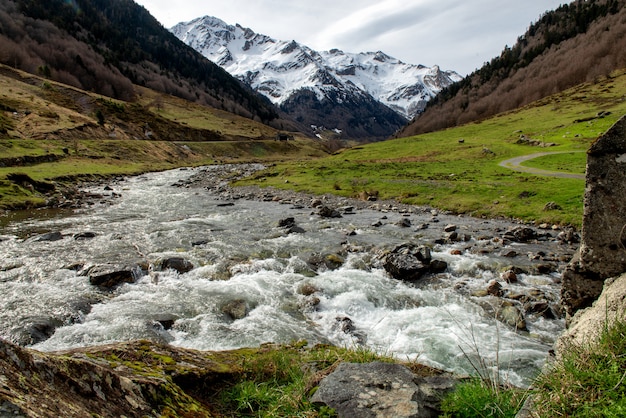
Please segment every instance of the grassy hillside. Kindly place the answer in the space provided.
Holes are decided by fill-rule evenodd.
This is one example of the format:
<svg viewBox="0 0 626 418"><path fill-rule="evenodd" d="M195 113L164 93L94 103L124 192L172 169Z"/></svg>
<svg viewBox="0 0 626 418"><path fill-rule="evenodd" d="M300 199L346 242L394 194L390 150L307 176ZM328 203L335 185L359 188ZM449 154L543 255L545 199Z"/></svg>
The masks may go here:
<svg viewBox="0 0 626 418"><path fill-rule="evenodd" d="M486 120L428 134L396 139L345 150L327 158L305 162L280 164L246 182L321 194L331 193L355 197L371 195L418 205L427 205L455 212L490 217L498 216L564 224L581 225L584 180L542 176L514 171L498 164L510 158L541 152L566 152L527 161L524 165L550 170L584 173L586 157L585 151L593 140L608 129L619 117L626 113L626 71L620 71L596 82L584 84L533 103L517 110L501 114Z"/></svg>
<svg viewBox="0 0 626 418"><path fill-rule="evenodd" d="M500 56L495 57L461 81L444 90L429 102L425 112L404 128L397 136L409 136L460 125L492 116L496 114L511 110L585 82L591 82L616 70L626 67L626 0L575 0L541 16L513 46L505 46Z"/></svg>
<svg viewBox="0 0 626 418"><path fill-rule="evenodd" d="M351 148L327 157L321 143L295 135L293 141L275 141L276 130L246 118L141 88L134 103L112 100L1 66L0 71L0 208L35 206L44 204L44 193L31 185L8 181L10 174L25 173L35 181L51 181L75 176L127 174L224 161L280 161L277 165L247 182L320 194L329 193L365 198L369 195L479 216L495 216L576 225L581 221L584 180L542 176L515 171L499 164L510 158L544 152L560 152L522 162L523 167L584 174L585 151L593 140L610 127L626 110L626 71L616 72L610 77L585 84L484 121L438 132Z"/></svg>
<svg viewBox="0 0 626 418"><path fill-rule="evenodd" d="M0 65L0 209L44 205L49 186L36 183L81 177L139 173L177 167L228 161L266 161L313 158L325 155L323 143L292 133L294 140L276 141L277 130L252 120L210 107L201 105L136 86L138 97L132 102L111 99ZM11 174L26 174L34 183L10 181Z"/></svg>
<svg viewBox="0 0 626 418"><path fill-rule="evenodd" d="M44 2L31 0L6 0L0 3L0 42L2 46L1 63L69 85L117 99L132 101L136 97L135 85L144 86L157 91L221 109L280 128L288 125L295 127L295 123L282 117L279 111L270 102L235 79L222 69L182 42L166 29L144 8L131 0L72 0L49 0Z"/></svg>

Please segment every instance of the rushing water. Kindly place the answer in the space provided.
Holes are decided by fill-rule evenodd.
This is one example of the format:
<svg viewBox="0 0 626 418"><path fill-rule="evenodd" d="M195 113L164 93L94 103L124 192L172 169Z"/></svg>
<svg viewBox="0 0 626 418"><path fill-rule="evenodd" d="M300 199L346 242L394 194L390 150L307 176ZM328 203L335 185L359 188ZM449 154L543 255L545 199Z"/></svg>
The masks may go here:
<svg viewBox="0 0 626 418"><path fill-rule="evenodd" d="M499 256L503 240L491 239L504 224L476 219L390 212L362 209L341 218L321 218L309 207L240 199L227 206L221 197L202 188L172 186L199 172L211 176L207 168L156 173L128 179L112 185L117 197L62 216L43 217L9 223L0 232L0 337L27 344L24 335L43 334L31 347L48 351L141 338L148 338L194 349L220 350L305 339L310 343L327 342L342 346L364 346L380 352L463 373L474 373L470 360L479 354L488 365L496 365L511 383L524 385L537 373L564 321L528 315L528 332L517 331L493 319L497 298L473 296L473 291L485 288L511 260ZM381 268L380 253L404 242L430 243L452 221L473 237L467 242L433 246L433 257L448 262L448 271L413 284L394 280ZM109 291L93 287L80 267L111 263L125 264L152 263L171 256L184 257L196 267L183 275L170 269L151 275L137 268L136 280ZM549 300L558 301L557 274L528 274L519 274L519 284L504 285L512 292L540 291ZM312 269L306 260L337 254L345 260L339 268ZM515 264L533 265L525 253L551 250L512 244L506 247L520 253ZM305 232L287 234L277 220L292 216ZM234 320L223 308L234 301L245 308L245 315ZM414 226L429 221L429 229L402 228L395 222L409 218ZM42 233L60 231L63 238L55 241L39 240ZM496 249L486 254L465 249L480 245ZM76 239L78 233L94 233L92 238ZM382 226L372 226L383 217ZM463 254L451 254L454 248Z"/></svg>

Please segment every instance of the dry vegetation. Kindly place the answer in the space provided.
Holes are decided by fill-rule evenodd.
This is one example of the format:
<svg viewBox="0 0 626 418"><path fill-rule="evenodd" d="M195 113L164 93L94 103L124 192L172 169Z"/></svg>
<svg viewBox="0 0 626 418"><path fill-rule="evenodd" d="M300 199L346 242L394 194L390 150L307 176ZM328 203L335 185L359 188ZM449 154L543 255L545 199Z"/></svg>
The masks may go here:
<svg viewBox="0 0 626 418"><path fill-rule="evenodd" d="M626 68L626 0L602 0L582 1L578 0L546 14L525 33L512 48L506 47L500 56L495 58L461 82L452 86L434 99L425 112L397 135L401 137L424 133L483 119L527 104L581 83L593 81L608 74L617 69Z"/></svg>
<svg viewBox="0 0 626 418"><path fill-rule="evenodd" d="M125 101L132 101L135 97L135 84L191 101L221 109L282 129L295 130L294 124L281 118L276 109L267 101L244 86L220 68L180 41L156 21L144 8L129 0L109 0L105 7L92 0L62 1L7 0L0 3L0 63L75 87Z"/></svg>

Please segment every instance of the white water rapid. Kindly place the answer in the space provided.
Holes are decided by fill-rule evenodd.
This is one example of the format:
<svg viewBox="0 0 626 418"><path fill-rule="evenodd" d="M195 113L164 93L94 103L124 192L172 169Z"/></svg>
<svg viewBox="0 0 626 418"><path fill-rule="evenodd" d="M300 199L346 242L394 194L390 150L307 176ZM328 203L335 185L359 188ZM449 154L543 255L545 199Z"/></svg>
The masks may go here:
<svg viewBox="0 0 626 418"><path fill-rule="evenodd" d="M361 209L340 218L322 218L310 207L243 199L227 202L205 188L173 186L195 175L212 176L210 167L149 174L112 183L113 192L104 192L101 185L93 190L117 196L73 212L9 222L0 230L0 337L46 351L144 338L202 350L223 350L271 342L286 343L299 340L353 347L363 346L387 354L462 373L474 373L470 360L480 356L488 366L499 369L503 378L516 385L527 385L543 364L555 338L564 326L563 320L527 314L528 331L517 331L493 318L500 298L475 295L493 280L500 280L510 294L541 293L545 299L558 305L558 273L538 274L528 253L547 253L559 245L549 241L550 249L494 239L507 227L503 222L422 213L407 214ZM448 262L448 270L411 284L393 279L383 270L380 255L399 244L409 242L432 245L433 258ZM153 276L136 267L136 281L106 290L93 286L82 272L89 266L110 263L146 265L168 257L183 257L195 266L190 272L162 271ZM450 244L432 244L447 223L456 223L471 239ZM504 266L518 263L528 267L516 283L508 284L499 279ZM277 221L290 216L306 232L287 234ZM310 267L311 258L328 259L328 254L341 265L337 269ZM226 313L225 306L235 303L245 310L241 316ZM60 232L56 240L41 240L43 233ZM515 259L499 256L512 248L518 255ZM400 227L396 222L408 218L414 227ZM429 223L428 229L415 229L420 223ZM491 249L487 251L469 251L469 247ZM382 219L382 226L372 226Z"/></svg>

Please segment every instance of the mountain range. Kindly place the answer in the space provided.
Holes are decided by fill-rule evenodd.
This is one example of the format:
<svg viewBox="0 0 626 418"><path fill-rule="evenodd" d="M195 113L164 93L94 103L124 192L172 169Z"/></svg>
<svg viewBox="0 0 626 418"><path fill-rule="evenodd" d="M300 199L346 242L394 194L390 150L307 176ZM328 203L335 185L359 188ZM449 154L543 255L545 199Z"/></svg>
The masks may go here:
<svg viewBox="0 0 626 418"><path fill-rule="evenodd" d="M215 17L206 16L175 25L171 30L177 37L209 59L268 98L271 102L306 126L311 126L318 132L322 127L343 133L345 137L376 140L386 138L423 110L429 100L446 87L463 78L453 71L443 71L437 66L429 67L407 64L382 52L350 53L335 49L328 51L316 51L295 41L277 40L239 25L230 25Z"/></svg>

